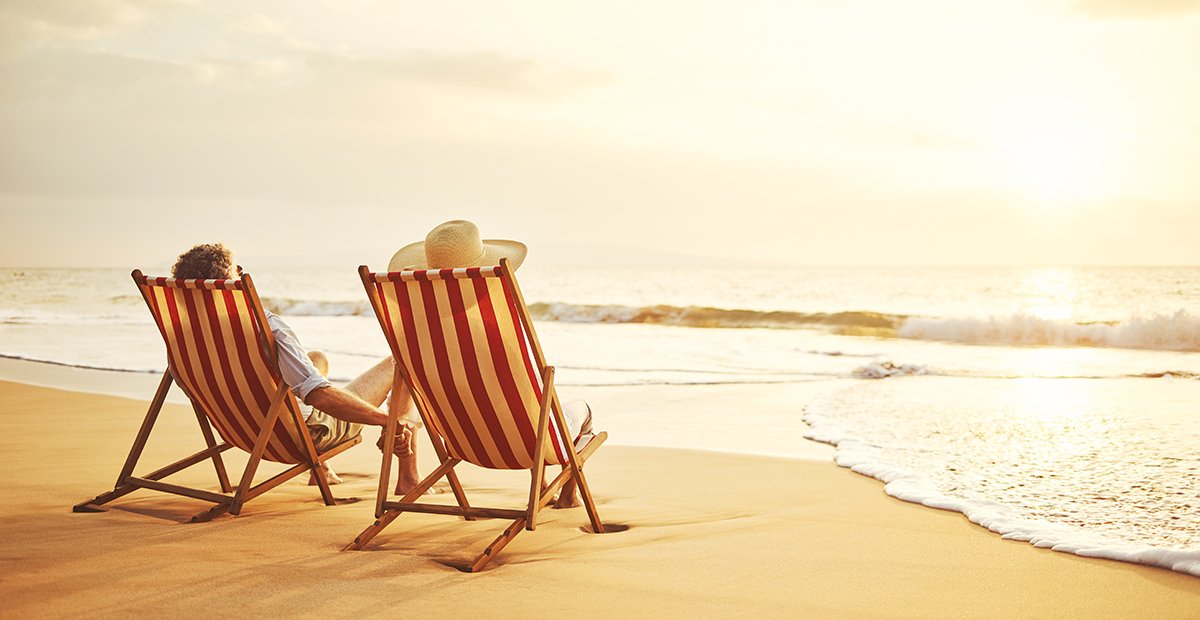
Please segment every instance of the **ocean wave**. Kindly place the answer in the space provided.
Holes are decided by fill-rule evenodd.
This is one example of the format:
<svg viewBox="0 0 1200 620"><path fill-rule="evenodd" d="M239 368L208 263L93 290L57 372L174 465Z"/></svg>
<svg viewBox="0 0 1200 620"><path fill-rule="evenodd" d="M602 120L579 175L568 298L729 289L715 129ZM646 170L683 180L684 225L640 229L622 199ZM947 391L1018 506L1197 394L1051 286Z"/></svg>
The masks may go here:
<svg viewBox="0 0 1200 620"><path fill-rule="evenodd" d="M1133 317L1126 321L1117 323L1078 323L1019 314L1004 318L997 317L985 319L908 318L899 327L897 334L900 338L991 345L1042 345L1098 347L1200 352L1200 318L1181 310L1172 315L1159 315L1151 317Z"/></svg>
<svg viewBox="0 0 1200 620"><path fill-rule="evenodd" d="M712 307L659 305L641 306L586 304L576 304L561 302L537 302L529 305L530 314L535 320L575 323L634 323L706 328L756 328L797 329L822 327L839 329L843 333L855 330L876 330L891 333L907 316L863 311L850 311L823 313L716 308ZM262 299L264 307L274 313L287 316L371 316L372 310L367 301L324 301L273 297Z"/></svg>
<svg viewBox="0 0 1200 620"><path fill-rule="evenodd" d="M1191 372L1189 371L1170 370L1166 371L1139 373L1127 376L1131 378L1164 378L1173 379L1177 378L1182 379L1200 379L1200 373Z"/></svg>
<svg viewBox="0 0 1200 620"><path fill-rule="evenodd" d="M261 298L262 303L265 309L276 314L287 316L374 316L369 301L326 301L284 298Z"/></svg>
<svg viewBox="0 0 1200 620"><path fill-rule="evenodd" d="M987 318L930 317L862 310L819 312L717 308L706 306L583 304L561 302L533 302L528 308L536 321L595 324L642 324L700 328L752 328L824 330L839 335L951 342L984 345L1053 345L1200 352L1200 317L1181 310L1173 314L1131 317L1123 321L1085 322L1046 319L1026 314ZM99 323L122 324L142 321L145 314L122 309L98 312L79 312L0 308L0 325L30 325L68 323ZM368 300L324 300L284 297L266 297L262 299L265 309L284 316L341 317L373 317ZM872 357L868 355L816 350L805 352L833 357Z"/></svg>
<svg viewBox="0 0 1200 620"><path fill-rule="evenodd" d="M0 359L4 359L42 364L87 370L94 370L112 372L143 374L161 373L164 369L160 368L156 369L139 369L123 368L111 366L99 366L52 359L39 358L12 354L0 353Z"/></svg>
<svg viewBox="0 0 1200 620"><path fill-rule="evenodd" d="M579 323L636 323L705 328L812 328L817 327L893 330L906 316L860 311L849 311L830 313L815 313L715 308L711 307L658 305L641 306L576 304L556 302L540 302L529 305L530 312L534 319L552 321Z"/></svg>
<svg viewBox="0 0 1200 620"><path fill-rule="evenodd" d="M14 313L0 311L0 325L21 326L66 325L136 325L144 322L143 316L128 314L67 313L29 312L22 313L18 312Z"/></svg>

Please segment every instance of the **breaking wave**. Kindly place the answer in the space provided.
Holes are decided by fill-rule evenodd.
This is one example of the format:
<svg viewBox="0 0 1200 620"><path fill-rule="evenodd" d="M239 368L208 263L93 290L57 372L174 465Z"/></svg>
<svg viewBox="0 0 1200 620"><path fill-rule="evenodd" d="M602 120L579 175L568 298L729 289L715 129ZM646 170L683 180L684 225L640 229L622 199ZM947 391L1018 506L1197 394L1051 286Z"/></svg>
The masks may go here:
<svg viewBox="0 0 1200 620"><path fill-rule="evenodd" d="M825 327L846 330L875 330L892 333L905 316L862 311L849 311L830 313L809 313L789 311L769 311L691 306L684 307L667 305L641 306L568 304L568 303L532 303L529 310L534 319L541 320L582 323L637 323L706 328L768 328L797 329Z"/></svg>
<svg viewBox="0 0 1200 620"><path fill-rule="evenodd" d="M602 324L645 324L700 328L820 329L843 335L938 341L985 345L1031 345L1074 346L1200 352L1200 317L1182 310L1173 314L1130 318L1124 321L1083 323L1018 314L1006 317L976 318L923 317L867 311L813 312L732 309L698 306L649 305L642 306L537 302L529 306L532 317L538 321ZM368 301L320 301L284 298L263 298L267 310L286 316L372 316Z"/></svg>
<svg viewBox="0 0 1200 620"><path fill-rule="evenodd" d="M858 334L876 331L891 336L906 316L863 311L849 311L829 313L811 313L788 311L770 311L689 306L654 305L642 306L574 304L558 302L540 302L530 304L529 309L534 320L576 323L639 323L704 328L775 328L780 329L831 328L843 333ZM263 304L267 310L284 316L371 316L372 312L368 301L319 301L283 298L263 298Z"/></svg>
<svg viewBox="0 0 1200 620"><path fill-rule="evenodd" d="M1028 315L1014 315L1006 318L972 319L909 318L898 328L897 335L902 338L989 345L1040 345L1097 347L1200 352L1200 318L1181 310L1172 315L1159 315L1151 317L1133 317L1121 323L1080 323L1050 320Z"/></svg>
<svg viewBox="0 0 1200 620"><path fill-rule="evenodd" d="M265 309L276 314L287 316L372 316L372 310L368 301L319 301L299 299L279 298L262 298L262 303Z"/></svg>

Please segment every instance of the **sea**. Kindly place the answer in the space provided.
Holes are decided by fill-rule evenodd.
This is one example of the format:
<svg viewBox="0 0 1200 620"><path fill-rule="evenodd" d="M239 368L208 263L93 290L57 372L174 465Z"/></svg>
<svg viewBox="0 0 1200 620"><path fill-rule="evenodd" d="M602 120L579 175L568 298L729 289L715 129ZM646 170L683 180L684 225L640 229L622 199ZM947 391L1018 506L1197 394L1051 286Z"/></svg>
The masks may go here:
<svg viewBox="0 0 1200 620"><path fill-rule="evenodd" d="M1200 267L1058 268L849 268L559 269L530 262L517 274L543 344L557 366L559 386L665 386L700 390L707 386L818 383L818 397L782 413L804 419L791 439L836 445L836 463L885 482L888 495L935 508L955 511L1004 537L1079 555L1143 563L1200 576ZM0 274L0 357L134 373L160 373L166 365L162 343L126 270L1 269ZM266 307L286 318L307 347L327 351L334 379L347 380L389 352L353 270L276 269L250 270ZM734 435L733 451L772 455L745 432ZM746 420L731 410L713 428Z"/></svg>

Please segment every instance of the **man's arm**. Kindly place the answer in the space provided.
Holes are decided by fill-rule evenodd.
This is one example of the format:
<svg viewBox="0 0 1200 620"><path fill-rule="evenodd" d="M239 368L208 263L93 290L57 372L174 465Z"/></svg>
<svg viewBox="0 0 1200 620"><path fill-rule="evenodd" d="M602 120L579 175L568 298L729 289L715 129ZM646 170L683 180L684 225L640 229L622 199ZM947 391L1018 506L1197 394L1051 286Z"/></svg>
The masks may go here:
<svg viewBox="0 0 1200 620"><path fill-rule="evenodd" d="M330 385L313 389L308 395L306 403L334 417L348 422L379 426L385 429L389 417L380 410L352 393L335 386ZM413 435L413 426L400 420L396 432L398 452L407 455ZM379 442L379 448L383 450L383 437Z"/></svg>
<svg viewBox="0 0 1200 620"><path fill-rule="evenodd" d="M353 394L335 386L329 385L313 389L305 400L306 403L334 417L348 422L385 427L389 417L380 410Z"/></svg>

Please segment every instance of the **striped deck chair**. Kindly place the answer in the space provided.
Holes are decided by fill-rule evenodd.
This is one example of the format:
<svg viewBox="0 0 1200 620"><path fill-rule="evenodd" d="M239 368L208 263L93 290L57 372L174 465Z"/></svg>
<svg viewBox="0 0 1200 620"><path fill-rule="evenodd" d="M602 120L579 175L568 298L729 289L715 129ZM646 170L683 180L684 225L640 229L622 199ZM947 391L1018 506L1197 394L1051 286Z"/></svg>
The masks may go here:
<svg viewBox="0 0 1200 620"><path fill-rule="evenodd" d="M393 502L388 497L392 450L399 412L391 412L383 454L375 523L362 532L345 550L360 549L404 511L515 520L465 570L479 571L523 529L535 530L538 516L561 487L578 487L594 533L604 532L581 467L607 437L606 432L582 437L576 445L569 439L565 417L554 386L554 367L547 366L518 286L505 259L496 267L372 273L363 265L358 271L396 361L397 372L408 386L441 463L410 492ZM464 461L489 469L527 470L531 476L528 502L521 510L471 507L453 469ZM458 505L416 503L424 491L446 476ZM549 485L544 485L544 467L563 464L563 470Z"/></svg>
<svg viewBox="0 0 1200 620"><path fill-rule="evenodd" d="M136 269L131 275L144 298L166 344L168 365L113 490L72 507L75 512L99 512L102 505L142 487L213 502L217 506L192 518L193 522L209 520L223 513L239 514L244 503L304 472L314 472L325 505L339 503L332 494L320 463L361 442L360 436L317 454L292 390L281 380L274 339L249 273L235 280L207 280L146 277ZM178 384L191 402L208 448L142 476L132 475L172 384ZM212 460L222 494L163 482L163 478L206 460ZM251 455L236 491L232 488L220 453L236 446ZM262 459L294 466L254 486L253 479ZM218 444L211 429L215 428L222 442Z"/></svg>

